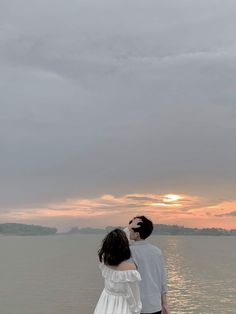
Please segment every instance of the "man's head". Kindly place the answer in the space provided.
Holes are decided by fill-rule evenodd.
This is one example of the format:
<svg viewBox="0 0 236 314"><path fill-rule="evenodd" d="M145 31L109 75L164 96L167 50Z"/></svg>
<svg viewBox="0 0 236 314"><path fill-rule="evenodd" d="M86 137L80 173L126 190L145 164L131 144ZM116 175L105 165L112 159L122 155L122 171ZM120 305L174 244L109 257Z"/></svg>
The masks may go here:
<svg viewBox="0 0 236 314"><path fill-rule="evenodd" d="M153 230L153 222L144 216L136 216L131 220L129 224L136 220L134 219L138 219L140 220L137 225L139 226L135 228L132 228L132 224L131 226L130 231L130 239L133 240L137 241L138 240L143 240L149 237L151 234Z"/></svg>

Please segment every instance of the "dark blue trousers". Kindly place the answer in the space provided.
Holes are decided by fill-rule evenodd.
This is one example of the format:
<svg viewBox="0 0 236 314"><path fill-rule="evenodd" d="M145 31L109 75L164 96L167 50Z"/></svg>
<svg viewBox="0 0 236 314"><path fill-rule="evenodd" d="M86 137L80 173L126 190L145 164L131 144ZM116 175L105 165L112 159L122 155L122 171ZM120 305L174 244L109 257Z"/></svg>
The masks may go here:
<svg viewBox="0 0 236 314"><path fill-rule="evenodd" d="M150 313L140 313L143 314L162 314L162 311L158 311L160 312Z"/></svg>

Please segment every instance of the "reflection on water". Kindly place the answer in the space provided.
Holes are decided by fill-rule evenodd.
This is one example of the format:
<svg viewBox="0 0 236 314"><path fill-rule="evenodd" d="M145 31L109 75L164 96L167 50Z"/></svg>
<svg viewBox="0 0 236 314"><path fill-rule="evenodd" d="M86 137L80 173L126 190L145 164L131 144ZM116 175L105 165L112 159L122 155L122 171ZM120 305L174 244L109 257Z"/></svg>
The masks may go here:
<svg viewBox="0 0 236 314"><path fill-rule="evenodd" d="M169 290L169 302L172 314L180 314L184 313L193 314L204 314L223 313L225 314L236 313L236 238L218 237L154 237L151 241L155 244L159 244L165 255L168 272Z"/></svg>
<svg viewBox="0 0 236 314"><path fill-rule="evenodd" d="M192 314L197 309L196 304L193 303L191 296L195 294L195 297L199 296L198 288L193 282L191 278L191 272L185 267L183 268L184 263L183 256L180 252L183 250L181 240L180 238L171 239L165 253L166 255L166 262L168 269L170 303L170 307L173 309L172 312L173 314L177 313L181 310L182 313L187 313ZM175 296L174 298L171 296Z"/></svg>
<svg viewBox="0 0 236 314"><path fill-rule="evenodd" d="M92 314L97 301L103 287L103 282L98 267L97 252L102 236L88 235L71 235L71 236L21 237L0 237L1 260L0 265L0 314ZM169 303L172 314L236 314L236 237L226 237L154 236L150 241L161 248L165 256L168 271L169 291Z"/></svg>

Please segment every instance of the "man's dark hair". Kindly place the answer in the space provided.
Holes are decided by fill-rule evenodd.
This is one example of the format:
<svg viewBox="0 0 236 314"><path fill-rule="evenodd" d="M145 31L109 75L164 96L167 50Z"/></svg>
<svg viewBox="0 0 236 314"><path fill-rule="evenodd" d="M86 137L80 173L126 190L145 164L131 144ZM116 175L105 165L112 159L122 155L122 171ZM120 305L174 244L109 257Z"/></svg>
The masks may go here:
<svg viewBox="0 0 236 314"><path fill-rule="evenodd" d="M116 229L107 234L107 236L103 239L101 247L98 252L99 260L104 263L104 264L113 266L117 266L122 262L129 259L131 256L131 252L129 247L129 243L126 235L125 232L120 229Z"/></svg>
<svg viewBox="0 0 236 314"><path fill-rule="evenodd" d="M138 218L142 220L142 222L140 222L137 224L141 226L137 228L132 228L134 232L138 232L140 236L140 238L144 240L144 239L148 238L151 234L153 230L153 225L152 221L147 218L144 216L138 216L134 218Z"/></svg>

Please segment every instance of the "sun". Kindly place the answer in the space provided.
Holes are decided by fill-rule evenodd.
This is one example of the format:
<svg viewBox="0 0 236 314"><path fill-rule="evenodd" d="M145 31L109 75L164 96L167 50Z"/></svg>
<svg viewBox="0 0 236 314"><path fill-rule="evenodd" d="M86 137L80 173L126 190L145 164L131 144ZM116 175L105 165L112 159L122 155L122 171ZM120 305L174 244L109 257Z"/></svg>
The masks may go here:
<svg viewBox="0 0 236 314"><path fill-rule="evenodd" d="M170 202L175 202L181 199L181 196L179 195L172 194L168 194L164 196L163 199L164 202L168 202L172 203Z"/></svg>
<svg viewBox="0 0 236 314"><path fill-rule="evenodd" d="M177 207L182 206L180 202L179 204L178 201L182 199L183 197L179 195L173 194L165 194L167 195L163 195L161 200L160 202L156 202L151 204L153 206L172 207Z"/></svg>

